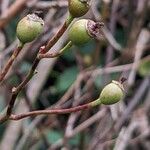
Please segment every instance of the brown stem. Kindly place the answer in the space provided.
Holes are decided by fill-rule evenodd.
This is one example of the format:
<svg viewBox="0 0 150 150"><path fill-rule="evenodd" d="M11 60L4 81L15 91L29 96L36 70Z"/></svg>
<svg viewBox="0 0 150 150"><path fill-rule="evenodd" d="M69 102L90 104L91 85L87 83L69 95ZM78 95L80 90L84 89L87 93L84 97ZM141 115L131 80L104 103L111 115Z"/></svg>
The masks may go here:
<svg viewBox="0 0 150 150"><path fill-rule="evenodd" d="M30 80L34 74L36 68L40 61L40 60L37 55L29 72L26 76L24 80L12 91L12 95L8 105L7 110L5 114L6 115L1 115L0 118L0 123L3 122L4 122L9 119L10 114L11 115L13 107L14 107L14 104L17 97L20 92L26 85ZM58 32L52 37L44 48L44 53L45 53L56 43L66 30L70 23L71 23L73 19L70 15L69 17L65 22ZM40 54L40 49L39 52Z"/></svg>
<svg viewBox="0 0 150 150"><path fill-rule="evenodd" d="M47 53L43 54L39 54L39 59L46 58L53 58L57 57L61 55L60 51L55 52Z"/></svg>
<svg viewBox="0 0 150 150"><path fill-rule="evenodd" d="M11 115L12 111L15 101L16 97L17 97L17 93L16 93L12 91L13 95L12 93L11 99L8 105L6 115L7 116L9 117Z"/></svg>
<svg viewBox="0 0 150 150"><path fill-rule="evenodd" d="M36 67L39 62L39 59L35 59L34 63L33 64L31 69L24 80L18 85L19 86L15 88L15 86L12 90L12 93L11 98L8 104L8 108L7 106L5 116L4 114L0 115L0 123L2 123L8 120L10 115L11 115L15 102L15 101L17 97L20 92L30 80L34 74Z"/></svg>
<svg viewBox="0 0 150 150"><path fill-rule="evenodd" d="M36 68L40 61L39 57L38 59L38 54L37 57L35 59L29 72L26 76L24 80L23 79L22 83L20 83L16 89L17 93L19 93L26 85L30 80L34 74ZM52 38L47 44L44 49L44 53L45 53L56 43L66 30L68 25L70 24L67 25L67 24L66 20L64 24L60 29ZM57 57L57 55L54 56ZM39 51L40 53L40 50Z"/></svg>
<svg viewBox="0 0 150 150"><path fill-rule="evenodd" d="M15 90L16 90L16 93L19 93L27 84L33 76L35 73L36 68L40 60L39 60L37 57L34 61L30 70L23 81L17 86Z"/></svg>
<svg viewBox="0 0 150 150"><path fill-rule="evenodd" d="M12 65L14 61L20 52L23 47L23 45L18 46L15 50L14 50L12 55L9 59L7 63L4 67L0 74L0 83L1 83L8 72Z"/></svg>
<svg viewBox="0 0 150 150"><path fill-rule="evenodd" d="M8 120L8 116L6 114L2 113L0 116L0 123L3 123Z"/></svg>
<svg viewBox="0 0 150 150"><path fill-rule="evenodd" d="M16 115L12 114L13 115L10 115L9 119L12 120L18 120L28 117L40 115L44 115L49 114L47 115L54 114L65 114L79 111L90 108L92 107L91 103L86 103L88 104L85 104L78 106L66 109L58 109L44 110L40 110L29 112Z"/></svg>
<svg viewBox="0 0 150 150"><path fill-rule="evenodd" d="M68 19L69 20L66 20L60 29L48 42L45 48L47 52L52 46L54 46L54 45L63 34L66 30L70 23L71 23L73 19L70 15Z"/></svg>
<svg viewBox="0 0 150 150"><path fill-rule="evenodd" d="M52 58L60 56L60 55L66 51L72 46L72 42L71 41L67 43L61 50L54 52L49 52L51 53L48 52L43 54L39 54L39 57L38 55L39 59L46 58Z"/></svg>

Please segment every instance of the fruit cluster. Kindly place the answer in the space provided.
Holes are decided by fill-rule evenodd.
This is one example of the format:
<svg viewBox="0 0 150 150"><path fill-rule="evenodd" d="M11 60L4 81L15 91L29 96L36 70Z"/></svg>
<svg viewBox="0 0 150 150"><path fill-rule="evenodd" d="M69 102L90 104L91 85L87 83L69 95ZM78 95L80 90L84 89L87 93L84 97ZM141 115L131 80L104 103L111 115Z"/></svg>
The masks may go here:
<svg viewBox="0 0 150 150"><path fill-rule="evenodd" d="M68 32L68 36L70 41L75 45L83 45L87 43L98 36L100 33L101 27L104 25L101 23L97 23L91 20L87 19L81 19L73 23ZM43 30L44 25L44 21L37 15L33 13L28 15L22 19L20 21L17 26L17 36L20 41L20 42L24 44L32 41L40 35ZM122 99L124 90L122 84L116 81L112 81L111 83L105 86L101 93L99 98L95 103L95 105L99 104L103 104L108 105L116 103ZM90 6L90 2L87 0L69 0L69 11L70 15L74 18L76 17L80 17L84 15L88 12Z"/></svg>

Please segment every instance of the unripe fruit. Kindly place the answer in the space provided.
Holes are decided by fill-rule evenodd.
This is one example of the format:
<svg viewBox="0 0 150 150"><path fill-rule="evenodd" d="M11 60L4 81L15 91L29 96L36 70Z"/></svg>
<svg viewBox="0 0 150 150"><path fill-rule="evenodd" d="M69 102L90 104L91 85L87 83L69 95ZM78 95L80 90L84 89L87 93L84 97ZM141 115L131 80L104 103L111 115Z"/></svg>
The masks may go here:
<svg viewBox="0 0 150 150"><path fill-rule="evenodd" d="M69 10L70 14L74 17L80 17L84 15L88 12L90 6L89 5L89 0L69 0Z"/></svg>
<svg viewBox="0 0 150 150"><path fill-rule="evenodd" d="M86 19L82 19L77 21L70 27L68 34L69 38L73 43L73 44L78 45L83 45L87 43L93 39L91 38L96 38L99 33L100 33L100 29L102 25L102 23L95 23L94 21Z"/></svg>
<svg viewBox="0 0 150 150"><path fill-rule="evenodd" d="M20 42L25 43L31 42L32 41L39 36L42 31L43 31L44 21L43 22L42 18L39 17L35 14L30 14L28 15L19 21L18 25L17 26L17 31L16 29L17 36L20 41Z"/></svg>
<svg viewBox="0 0 150 150"><path fill-rule="evenodd" d="M113 80L110 84L106 85L102 91L99 98L101 103L102 104L109 105L117 103L119 101L123 98L124 93L124 89L121 83L117 81L115 81Z"/></svg>

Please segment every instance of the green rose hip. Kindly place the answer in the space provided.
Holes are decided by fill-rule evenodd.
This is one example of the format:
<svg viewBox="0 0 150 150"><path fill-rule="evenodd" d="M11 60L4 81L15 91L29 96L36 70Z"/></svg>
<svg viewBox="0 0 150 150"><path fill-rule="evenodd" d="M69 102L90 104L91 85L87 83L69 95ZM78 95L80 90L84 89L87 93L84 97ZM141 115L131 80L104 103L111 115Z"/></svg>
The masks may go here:
<svg viewBox="0 0 150 150"><path fill-rule="evenodd" d="M100 30L103 25L103 23L97 23L91 20L87 19L81 19L79 20L72 24L72 25L69 30L68 35L71 42L72 40L73 44L78 45L83 45L87 43L93 39L94 38L98 38L96 37L100 34Z"/></svg>
<svg viewBox="0 0 150 150"><path fill-rule="evenodd" d="M114 104L118 102L123 98L124 94L124 89L121 83L117 81L115 81L113 80L112 82L104 87L101 93L99 98L101 103L107 105L109 105Z"/></svg>
<svg viewBox="0 0 150 150"><path fill-rule="evenodd" d="M84 15L88 12L90 5L89 4L89 0L69 0L69 10L70 14L74 17L80 17Z"/></svg>
<svg viewBox="0 0 150 150"><path fill-rule="evenodd" d="M17 34L17 36L20 41L21 42L25 44L26 43L31 42L37 38L41 33L43 31L44 21L43 22L42 18L39 17L35 14L30 14L24 17L24 18L20 20L17 26L16 32Z"/></svg>

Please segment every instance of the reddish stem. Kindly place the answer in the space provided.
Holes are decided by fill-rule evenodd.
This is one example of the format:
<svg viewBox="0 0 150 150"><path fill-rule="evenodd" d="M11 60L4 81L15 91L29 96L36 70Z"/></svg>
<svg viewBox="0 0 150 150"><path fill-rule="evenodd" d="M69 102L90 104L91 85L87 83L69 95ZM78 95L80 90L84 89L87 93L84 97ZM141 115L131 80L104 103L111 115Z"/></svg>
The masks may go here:
<svg viewBox="0 0 150 150"><path fill-rule="evenodd" d="M46 51L48 51L53 45L54 47L54 45L63 34L66 30L67 28L68 27L66 22L64 22L64 23L58 32L50 39L45 47Z"/></svg>
<svg viewBox="0 0 150 150"><path fill-rule="evenodd" d="M36 68L40 61L37 54L37 57L36 57L30 70L23 81L18 85L12 93L11 98L8 105L5 115L0 115L0 123L5 121L8 120L12 112L12 110L14 106L15 101L17 97L20 92L26 85L30 80L34 74ZM45 53L56 43L66 30L69 25L73 19L70 15L69 17L65 22L61 28L59 30L49 41L45 47L46 48L41 51L43 51L42 53L44 52ZM13 61L11 62L13 62L15 58L16 58L20 51L18 50L19 52L18 53L14 52L16 57L14 58L13 58L14 56L11 58L9 59L13 59L9 62ZM40 50L41 50L40 48L39 52L40 54ZM8 66L10 66L9 64Z"/></svg>
<svg viewBox="0 0 150 150"><path fill-rule="evenodd" d="M16 115L12 114L13 115L10 115L9 119L12 120L19 120L24 118L33 116L42 115L49 114L47 115L52 114L65 114L79 111L90 108L92 107L91 103L86 103L88 104L85 104L78 106L66 109L59 109L45 110L40 110L29 112Z"/></svg>
<svg viewBox="0 0 150 150"><path fill-rule="evenodd" d="M0 74L0 83L1 83L8 72L12 65L14 61L20 52L23 47L24 46L18 46L13 52L12 56L10 57L7 63L4 67Z"/></svg>
<svg viewBox="0 0 150 150"><path fill-rule="evenodd" d="M57 51L53 52L55 51L51 52L48 52L43 54L41 52L38 57L39 59L46 58L52 58L60 56L62 54L72 46L72 42L71 41L67 43L66 46L64 46L61 50Z"/></svg>

